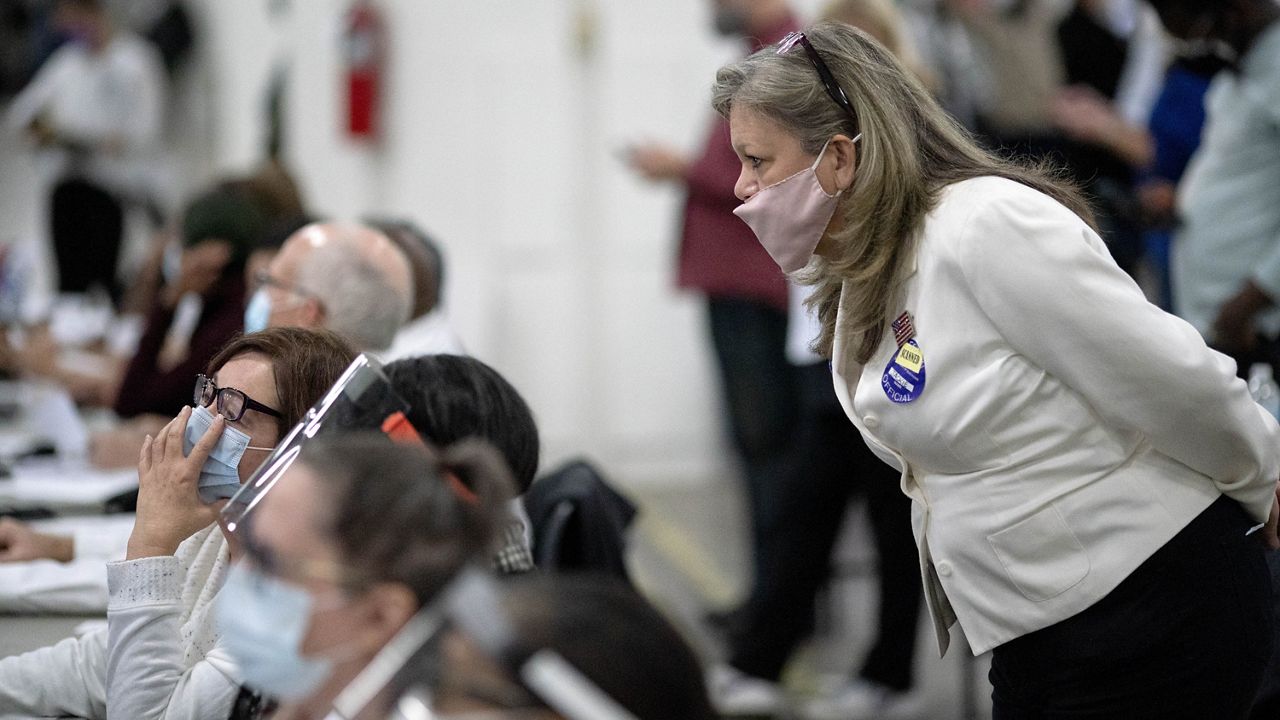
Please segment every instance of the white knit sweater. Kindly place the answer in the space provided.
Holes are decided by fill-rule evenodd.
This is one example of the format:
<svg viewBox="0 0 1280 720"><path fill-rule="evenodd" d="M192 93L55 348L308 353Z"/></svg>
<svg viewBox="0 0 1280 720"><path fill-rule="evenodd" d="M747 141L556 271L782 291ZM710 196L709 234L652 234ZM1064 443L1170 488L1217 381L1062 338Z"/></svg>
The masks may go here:
<svg viewBox="0 0 1280 720"><path fill-rule="evenodd" d="M242 680L227 654L218 647L213 621L213 602L227 572L228 554L225 538L216 526L210 526L184 541L174 555L108 563L108 630L64 640L47 648L0 660L0 717L27 716L67 716L139 720L162 717L168 720L222 719L228 716Z"/></svg>

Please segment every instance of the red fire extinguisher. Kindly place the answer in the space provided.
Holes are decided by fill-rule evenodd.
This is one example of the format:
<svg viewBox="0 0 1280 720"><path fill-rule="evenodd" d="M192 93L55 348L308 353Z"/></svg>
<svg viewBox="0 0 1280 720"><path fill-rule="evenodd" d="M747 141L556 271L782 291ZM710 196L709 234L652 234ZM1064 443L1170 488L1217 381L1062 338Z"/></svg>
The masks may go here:
<svg viewBox="0 0 1280 720"><path fill-rule="evenodd" d="M384 56L384 28L380 14L368 0L356 0L347 13L343 38L343 49L346 65L347 131L355 139L373 139L377 137L379 128L379 103L381 75Z"/></svg>

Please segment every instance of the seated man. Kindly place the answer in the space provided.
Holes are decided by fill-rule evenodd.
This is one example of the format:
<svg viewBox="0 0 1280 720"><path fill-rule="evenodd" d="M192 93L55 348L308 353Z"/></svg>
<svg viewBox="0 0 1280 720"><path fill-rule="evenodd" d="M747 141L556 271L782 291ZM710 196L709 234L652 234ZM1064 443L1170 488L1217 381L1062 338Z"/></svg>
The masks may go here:
<svg viewBox="0 0 1280 720"><path fill-rule="evenodd" d="M245 332L251 332L268 327L289 326L326 328L338 334L362 351L381 352L390 346L397 332L409 317L414 289L410 266L403 252L383 234L366 226L348 223L316 223L304 227L290 237L257 280L258 286L245 311Z"/></svg>

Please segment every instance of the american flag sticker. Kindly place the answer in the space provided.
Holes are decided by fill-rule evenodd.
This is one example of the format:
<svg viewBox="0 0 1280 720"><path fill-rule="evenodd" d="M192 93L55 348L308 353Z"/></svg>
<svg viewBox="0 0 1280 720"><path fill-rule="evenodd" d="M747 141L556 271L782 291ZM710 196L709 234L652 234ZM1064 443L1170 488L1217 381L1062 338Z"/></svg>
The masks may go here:
<svg viewBox="0 0 1280 720"><path fill-rule="evenodd" d="M901 347L916 335L912 318L909 312L904 311L898 318L891 323L897 345Z"/></svg>

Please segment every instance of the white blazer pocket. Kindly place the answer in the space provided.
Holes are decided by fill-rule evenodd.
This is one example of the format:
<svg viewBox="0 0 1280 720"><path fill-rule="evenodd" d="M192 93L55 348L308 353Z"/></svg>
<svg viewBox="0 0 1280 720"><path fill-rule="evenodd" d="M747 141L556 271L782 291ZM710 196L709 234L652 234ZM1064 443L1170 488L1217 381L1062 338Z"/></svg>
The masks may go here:
<svg viewBox="0 0 1280 720"><path fill-rule="evenodd" d="M1007 528L988 536L987 540L1002 564L1008 577L1025 597L1036 602L1049 600L1065 592L1082 581L1090 571L1090 563L1084 548L1055 506L1050 506Z"/></svg>

